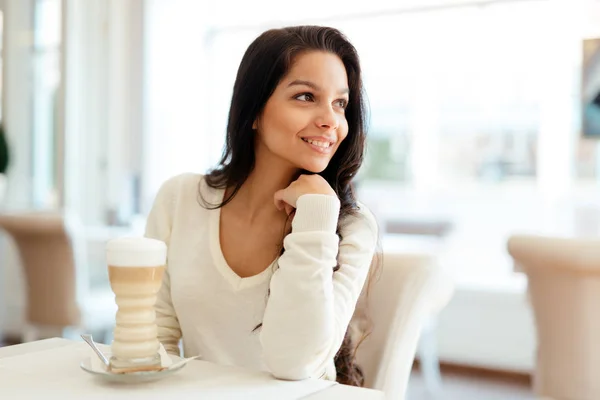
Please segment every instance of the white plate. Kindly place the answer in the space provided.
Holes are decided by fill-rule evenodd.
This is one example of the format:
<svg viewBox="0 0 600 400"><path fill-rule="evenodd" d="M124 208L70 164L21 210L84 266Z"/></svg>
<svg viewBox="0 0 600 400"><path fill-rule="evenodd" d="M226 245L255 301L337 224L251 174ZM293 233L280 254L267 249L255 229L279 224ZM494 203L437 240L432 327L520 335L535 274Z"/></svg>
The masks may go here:
<svg viewBox="0 0 600 400"><path fill-rule="evenodd" d="M183 364L174 368L166 369L158 371L149 371L129 373L114 373L103 370L93 369L90 358L86 358L81 362L80 367L85 371L107 381L125 383L137 383L155 381L170 375L182 369L187 364ZM174 364L182 360L179 356L169 354L169 356L172 360Z"/></svg>

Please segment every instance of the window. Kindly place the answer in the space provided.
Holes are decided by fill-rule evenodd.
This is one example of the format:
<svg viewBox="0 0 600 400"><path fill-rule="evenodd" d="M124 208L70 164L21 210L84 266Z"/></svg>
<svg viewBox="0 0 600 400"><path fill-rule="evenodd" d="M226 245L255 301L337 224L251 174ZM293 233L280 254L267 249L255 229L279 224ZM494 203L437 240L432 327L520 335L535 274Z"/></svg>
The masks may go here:
<svg viewBox="0 0 600 400"><path fill-rule="evenodd" d="M3 50L2 48L4 40L3 35L4 14L2 10L0 10L0 94L1 96L4 92L3 87L3 57L2 59L3 54ZM2 118L2 107L0 107L0 122Z"/></svg>
<svg viewBox="0 0 600 400"><path fill-rule="evenodd" d="M359 13L349 9L344 17L335 17L335 12L323 12L318 21L296 16L292 24L311 23L335 26L347 35L360 53L371 113L367 157L360 175L360 196L383 220L401 218L446 218L454 224L443 262L463 280L490 283L513 282L512 263L505 251L506 237L515 231L566 230L564 216L555 213L556 198L572 193L579 193L580 183L594 178L598 172L598 145L589 139L582 139L577 132L580 39L575 26L563 14L569 6L547 1L520 1L475 5L403 10L390 3L378 8L362 2ZM202 148L206 149L205 166L215 165L223 144L231 93L238 65L247 46L261 32L269 27L287 25L287 13L268 7L270 14L251 13L262 8L254 3L241 20L222 18L224 11L211 10L215 15L207 18L208 29L201 50L188 47L185 53L204 53L207 63L201 73L189 70L187 78L179 74L178 79L198 80L205 74L202 96L210 99L202 125L206 130L202 137ZM185 41L186 34L173 35L173 41ZM186 9L184 2L179 2L180 11Z"/></svg>
<svg viewBox="0 0 600 400"><path fill-rule="evenodd" d="M33 66L33 113L32 117L33 127L33 207L57 207L57 171L56 167L57 159L57 118L58 90L60 82L60 54L61 32L61 2L57 0L36 0L34 11L34 37L32 62Z"/></svg>
<svg viewBox="0 0 600 400"><path fill-rule="evenodd" d="M582 50L583 50L582 71L582 92L581 96L582 138L579 142L577 160L577 176L583 179L589 179L600 178L598 174L600 171L600 158L598 154L598 139L600 139L600 38L591 38L583 41Z"/></svg>

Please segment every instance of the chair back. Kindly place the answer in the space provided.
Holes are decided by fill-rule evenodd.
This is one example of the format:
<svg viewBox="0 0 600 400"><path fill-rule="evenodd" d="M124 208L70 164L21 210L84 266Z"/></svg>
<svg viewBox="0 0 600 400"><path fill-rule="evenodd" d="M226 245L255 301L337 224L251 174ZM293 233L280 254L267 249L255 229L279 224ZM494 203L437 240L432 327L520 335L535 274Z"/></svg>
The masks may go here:
<svg viewBox="0 0 600 400"><path fill-rule="evenodd" d="M537 395L558 399L578 399L585 400L600 399L600 382L597 378L600 371L600 318L598 318L598 307L600 303L600 239L578 239L556 238L527 235L515 235L508 240L508 250L515 262L515 268L525 273L528 279L528 290L536 325L537 337L537 357L534 375L534 388Z"/></svg>
<svg viewBox="0 0 600 400"><path fill-rule="evenodd" d="M362 320L366 316L366 327L370 333L359 347L357 353L357 363L361 368L365 376L365 387L384 391L387 399L404 399L417 347L422 325L427 318L441 310L449 302L452 291L452 284L437 265L435 255L426 253L402 254L387 252L382 255L376 256L375 261L381 263L381 268L365 286L355 313L355 320Z"/></svg>
<svg viewBox="0 0 600 400"><path fill-rule="evenodd" d="M57 327L77 326L80 321L80 313L77 302L77 297L75 260L64 217L61 213L49 212L33 212L17 214L0 214L0 228L7 232L14 242L18 251L23 269L27 288L27 322L34 325Z"/></svg>

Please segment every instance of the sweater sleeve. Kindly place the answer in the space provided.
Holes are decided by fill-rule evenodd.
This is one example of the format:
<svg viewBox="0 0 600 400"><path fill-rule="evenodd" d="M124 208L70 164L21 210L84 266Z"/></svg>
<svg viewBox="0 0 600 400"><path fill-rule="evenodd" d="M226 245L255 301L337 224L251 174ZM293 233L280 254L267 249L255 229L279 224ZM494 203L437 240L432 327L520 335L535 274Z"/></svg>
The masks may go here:
<svg viewBox="0 0 600 400"><path fill-rule="evenodd" d="M298 200L296 212L292 225L292 231L284 240L285 251L279 261L279 267L273 275L270 285L270 295L267 303L260 336L265 363L274 376L281 379L297 380L319 376L335 356L341 345L369 270L377 242L377 225L373 216L364 208L356 215L350 216L342 231L341 243L336 233L340 204L338 199L332 195L302 195ZM337 264L340 268L333 274L333 269Z"/></svg>
<svg viewBox="0 0 600 400"><path fill-rule="evenodd" d="M168 353L180 356L179 341L182 335L178 320L171 300L170 281L170 275L167 259L167 267L163 277L162 285L158 293L155 305L156 321L158 332L158 339L163 345ZM147 222L145 236L165 242L168 249L171 235L172 219L173 211L175 204L175 193L177 182L176 178L172 178L163 184L158 193L148 217Z"/></svg>

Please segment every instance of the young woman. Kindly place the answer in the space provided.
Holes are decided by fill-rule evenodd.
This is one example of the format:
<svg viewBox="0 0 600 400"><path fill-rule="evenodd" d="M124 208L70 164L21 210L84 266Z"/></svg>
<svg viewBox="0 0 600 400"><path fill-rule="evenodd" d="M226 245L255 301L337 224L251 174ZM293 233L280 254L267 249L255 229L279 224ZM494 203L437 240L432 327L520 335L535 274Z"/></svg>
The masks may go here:
<svg viewBox="0 0 600 400"><path fill-rule="evenodd" d="M360 65L356 50L339 31L327 27L301 26L266 31L250 45L241 62L233 90L224 154L218 166L207 175L186 174L170 179L161 187L149 216L146 235L166 242L168 246L168 267L156 305L158 337L168 352L178 354L180 338L186 356L197 355L211 362L269 371L277 378L295 380L316 377L357 385L361 384L360 370L352 363L355 346L347 332L357 301L368 275L377 240L376 222L371 213L355 199L351 183L362 163L365 145L364 108Z"/></svg>

